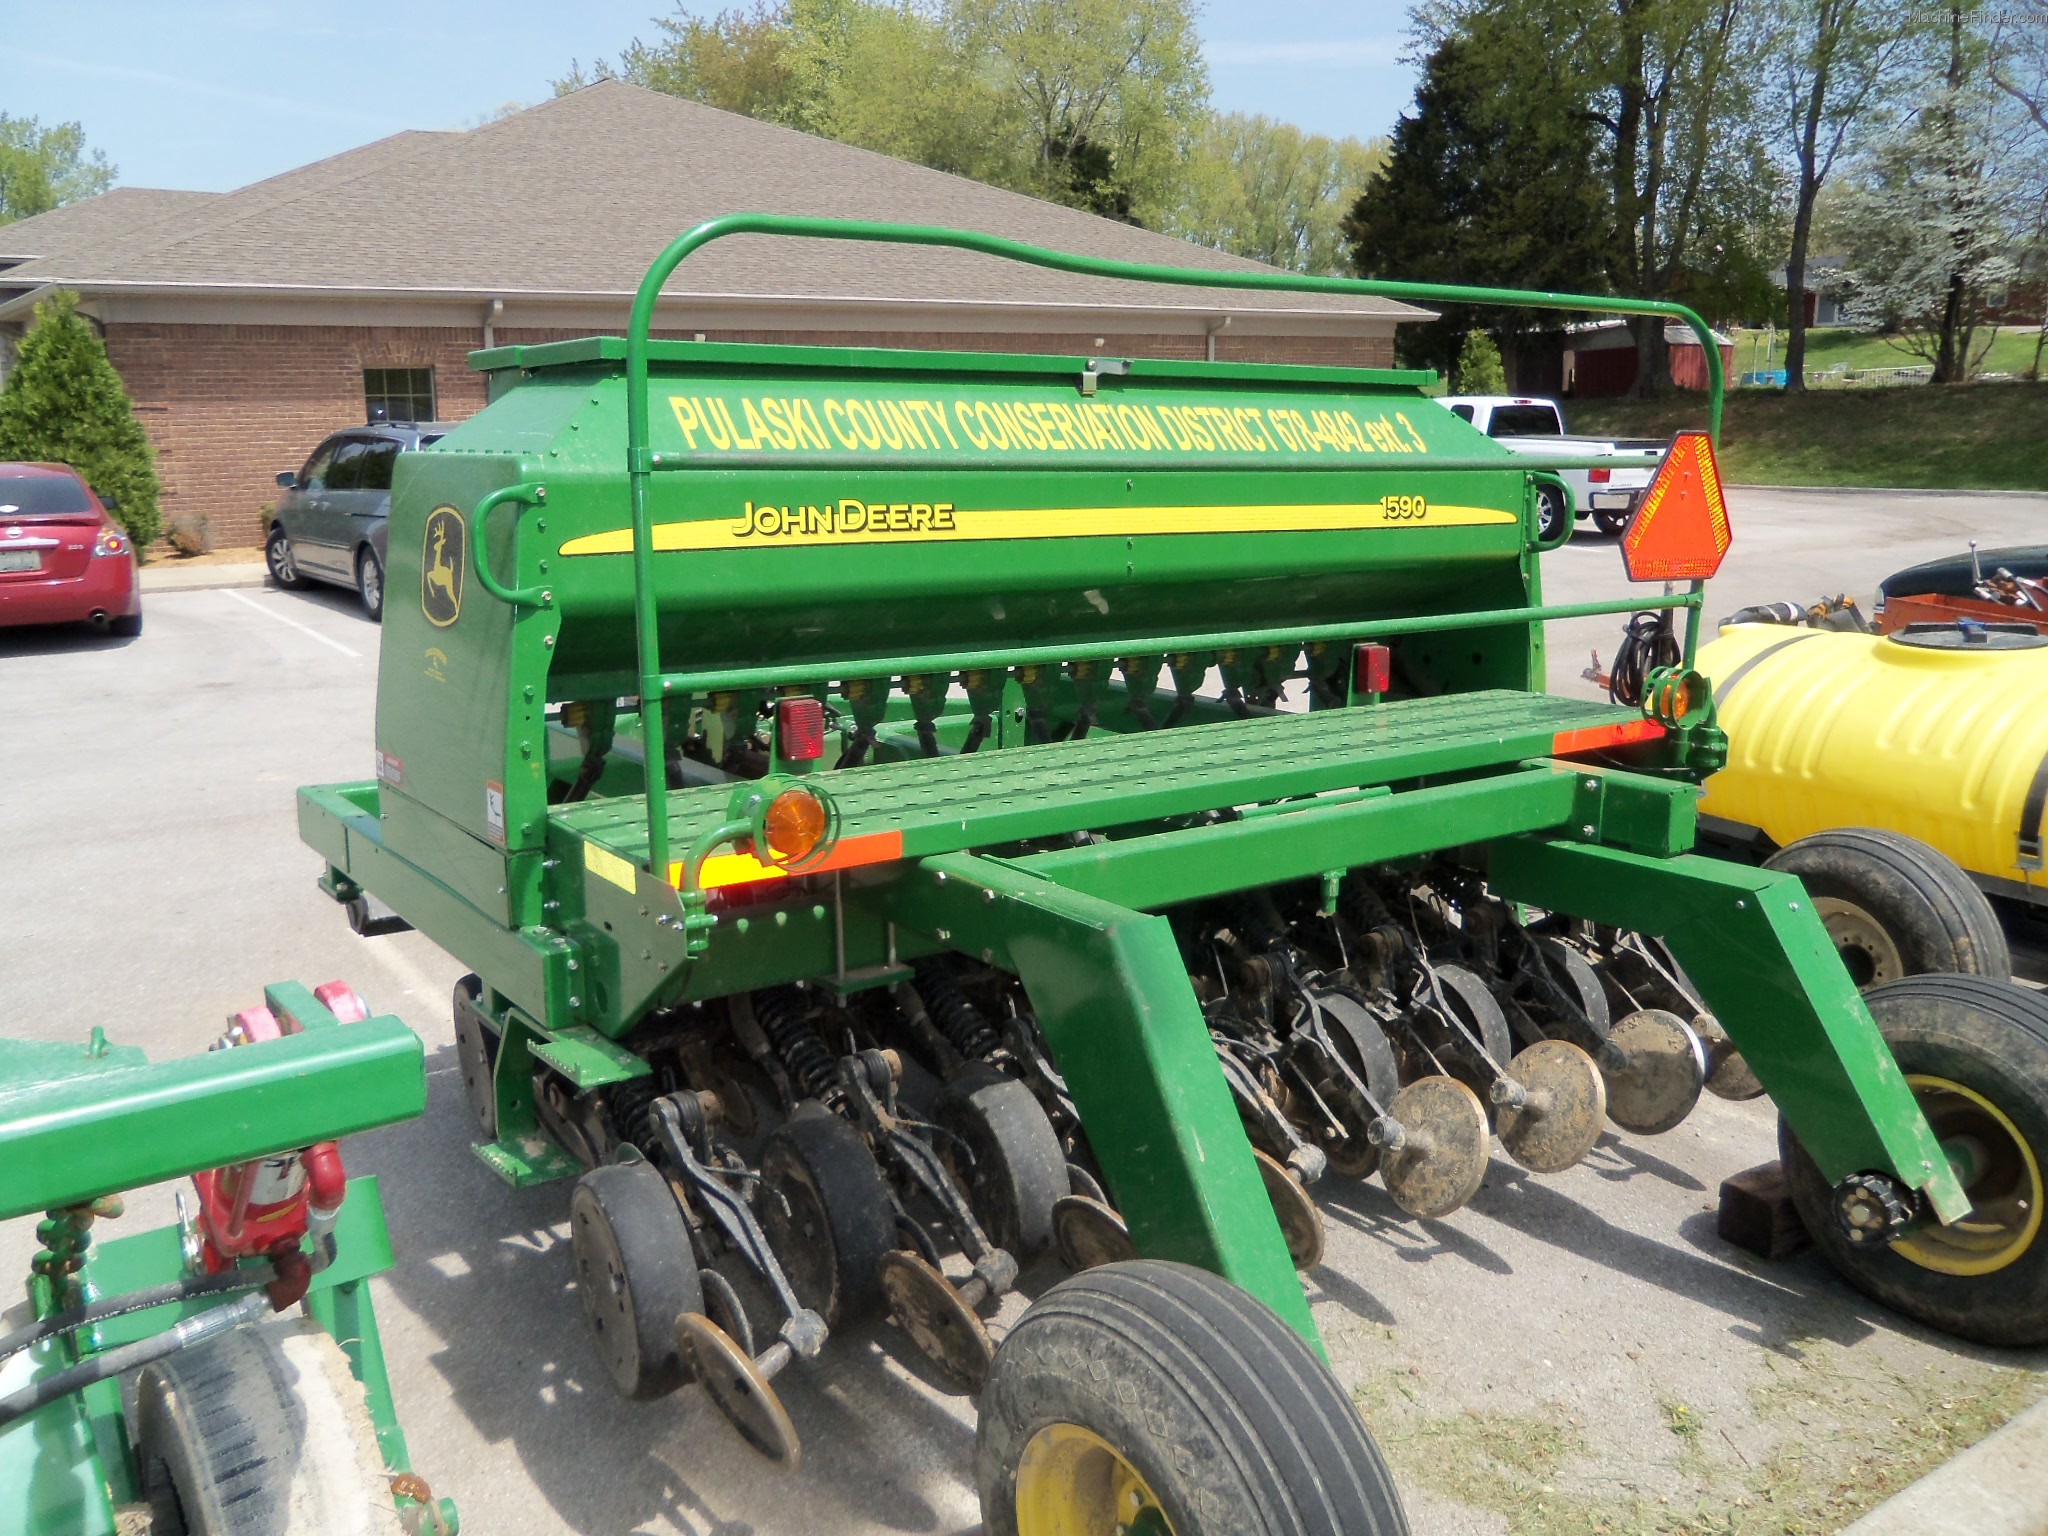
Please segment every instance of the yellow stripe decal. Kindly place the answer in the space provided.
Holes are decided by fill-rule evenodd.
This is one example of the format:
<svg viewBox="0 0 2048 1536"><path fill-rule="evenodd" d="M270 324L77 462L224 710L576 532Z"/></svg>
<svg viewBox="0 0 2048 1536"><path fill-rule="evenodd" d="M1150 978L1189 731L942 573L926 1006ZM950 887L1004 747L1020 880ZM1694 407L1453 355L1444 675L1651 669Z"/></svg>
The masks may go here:
<svg viewBox="0 0 2048 1536"><path fill-rule="evenodd" d="M637 890L637 869L630 861L587 841L584 846L584 861L588 872L633 895Z"/></svg>
<svg viewBox="0 0 2048 1536"><path fill-rule="evenodd" d="M1384 502L1320 505L1068 508L1007 510L957 508L946 503L876 504L842 501L828 507L749 505L741 517L661 523L652 530L656 552L781 548L829 545L959 542L1094 537L1351 531L1386 528L1502 526L1518 523L1517 513L1503 509L1426 503L1421 497L1390 497ZM572 539L560 547L562 556L625 554L632 549L632 532L628 527Z"/></svg>

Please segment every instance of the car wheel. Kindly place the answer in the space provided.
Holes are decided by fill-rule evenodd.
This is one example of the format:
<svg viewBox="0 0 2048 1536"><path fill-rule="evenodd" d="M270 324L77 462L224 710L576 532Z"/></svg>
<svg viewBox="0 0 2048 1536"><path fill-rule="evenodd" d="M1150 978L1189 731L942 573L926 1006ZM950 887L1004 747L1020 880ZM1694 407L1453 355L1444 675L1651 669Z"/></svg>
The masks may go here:
<svg viewBox="0 0 2048 1536"><path fill-rule="evenodd" d="M1564 538L1573 520L1569 499L1565 491L1554 485L1540 483L1536 488L1539 501L1538 522L1538 539L1548 545Z"/></svg>
<svg viewBox="0 0 2048 1536"><path fill-rule="evenodd" d="M373 550L366 548L359 553L356 564L356 572L358 593L368 617L380 623L384 604L384 566Z"/></svg>
<svg viewBox="0 0 2048 1536"><path fill-rule="evenodd" d="M1612 511L1596 511L1593 515L1596 526L1601 533L1610 536L1617 536L1623 533L1628 527L1632 514L1628 512Z"/></svg>
<svg viewBox="0 0 2048 1536"><path fill-rule="evenodd" d="M108 624L108 633L114 637L129 638L139 637L143 628L143 617L141 612L130 615L112 618Z"/></svg>
<svg viewBox="0 0 2048 1536"><path fill-rule="evenodd" d="M295 555L288 536L282 526L274 524L266 541L265 552L266 564L272 580L278 587L288 590L300 590L310 584L297 565Z"/></svg>

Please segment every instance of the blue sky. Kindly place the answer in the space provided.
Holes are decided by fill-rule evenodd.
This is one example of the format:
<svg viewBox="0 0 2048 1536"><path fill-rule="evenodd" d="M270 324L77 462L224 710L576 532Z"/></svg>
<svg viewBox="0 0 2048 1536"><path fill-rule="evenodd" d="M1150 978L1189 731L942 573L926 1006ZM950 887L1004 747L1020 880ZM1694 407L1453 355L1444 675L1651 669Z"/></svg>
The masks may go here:
<svg viewBox="0 0 2048 1536"><path fill-rule="evenodd" d="M0 112L84 124L89 142L107 152L125 184L225 191L406 128L461 128L508 101L538 102L571 59L616 54L669 0L422 0L392 8L317 0L166 4L161 0L80 0L32 6L16 0L0 34ZM1369 136L1386 131L1411 97L1413 73L1402 64L1407 0L1208 0L1202 26L1217 105L1289 119L1315 132ZM690 8L715 13L722 0Z"/></svg>

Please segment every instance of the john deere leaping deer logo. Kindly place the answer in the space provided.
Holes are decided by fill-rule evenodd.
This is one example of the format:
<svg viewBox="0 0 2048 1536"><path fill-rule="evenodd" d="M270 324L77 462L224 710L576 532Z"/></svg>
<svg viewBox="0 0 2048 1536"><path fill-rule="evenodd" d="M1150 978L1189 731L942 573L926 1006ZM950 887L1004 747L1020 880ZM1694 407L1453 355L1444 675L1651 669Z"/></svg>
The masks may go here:
<svg viewBox="0 0 2048 1536"><path fill-rule="evenodd" d="M423 612L432 625L445 628L455 623L461 611L466 555L466 529L460 514L452 505L435 508L426 521L422 562L421 600Z"/></svg>

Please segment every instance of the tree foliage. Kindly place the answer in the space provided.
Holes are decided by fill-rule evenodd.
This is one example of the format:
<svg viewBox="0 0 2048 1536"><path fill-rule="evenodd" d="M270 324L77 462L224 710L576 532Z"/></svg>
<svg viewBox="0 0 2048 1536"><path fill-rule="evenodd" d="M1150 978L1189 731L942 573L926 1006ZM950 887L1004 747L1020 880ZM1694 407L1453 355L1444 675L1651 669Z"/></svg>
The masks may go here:
<svg viewBox="0 0 2048 1536"><path fill-rule="evenodd" d="M752 7L702 18L683 13L655 20L656 36L556 81L557 92L616 75L645 86L1108 216L1167 230L1218 248L1310 270L1338 267L1337 212L1373 168L1374 150L1356 140L1330 141L1264 119L1217 116L1209 106L1207 75L1194 25L1195 0L754 0ZM907 82L915 90L875 89L875 82Z"/></svg>
<svg viewBox="0 0 2048 1536"><path fill-rule="evenodd" d="M1457 393L1468 395L1497 395L1506 393L1507 386L1501 354L1497 345L1485 331L1475 329L1467 334L1459 354L1454 376L1454 385Z"/></svg>
<svg viewBox="0 0 2048 1536"><path fill-rule="evenodd" d="M44 127L38 119L0 114L0 224L39 214L109 189L116 173L102 151L88 149L78 121Z"/></svg>
<svg viewBox="0 0 2048 1536"><path fill-rule="evenodd" d="M140 548L146 548L159 533L158 484L152 452L129 397L96 332L77 312L77 294L60 290L35 305L33 323L20 344L16 362L0 391L0 460L65 463L76 469L103 501L113 501L113 514Z"/></svg>
<svg viewBox="0 0 2048 1536"><path fill-rule="evenodd" d="M1610 287L1611 235L1594 126L1571 90L1567 61L1539 45L1538 31L1506 11L1475 14L1457 35L1439 41L1425 61L1413 111L1397 124L1384 167L1352 204L1342 226L1358 274L1377 278L1600 292ZM1530 311L1457 309L1428 324L1403 326L1399 345L1406 361L1449 371L1474 321L1507 333L1556 322ZM1506 70L1503 61L1518 57L1525 62Z"/></svg>

